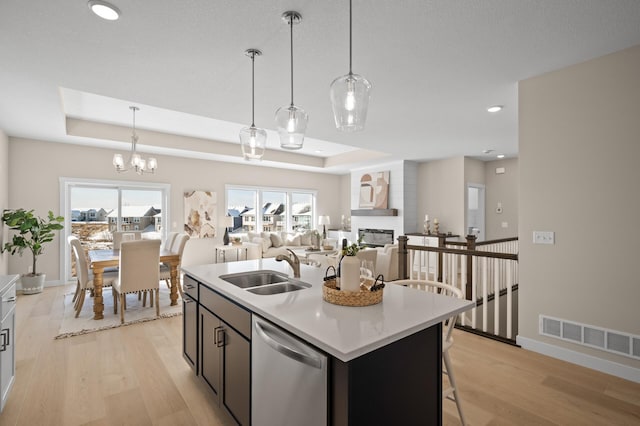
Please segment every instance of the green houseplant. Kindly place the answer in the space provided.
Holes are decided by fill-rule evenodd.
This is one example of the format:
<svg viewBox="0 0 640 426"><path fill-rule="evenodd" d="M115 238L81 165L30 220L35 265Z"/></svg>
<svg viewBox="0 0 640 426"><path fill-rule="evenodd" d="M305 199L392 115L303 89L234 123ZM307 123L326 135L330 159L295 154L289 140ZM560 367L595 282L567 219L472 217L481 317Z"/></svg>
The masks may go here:
<svg viewBox="0 0 640 426"><path fill-rule="evenodd" d="M22 286L24 294L33 294L41 292L45 279L45 274L37 272L37 257L43 253L45 244L52 241L55 235L55 231L63 229L62 223L65 219L61 216L55 216L52 211L48 211L48 217L42 218L35 215L33 210L16 209L18 210L4 209L2 217L2 222L7 225L9 229L17 231L12 237L11 241L5 243L1 248L2 252L9 251L12 255L16 253L22 256L25 249L31 250L32 256L32 272L27 274L22 275Z"/></svg>

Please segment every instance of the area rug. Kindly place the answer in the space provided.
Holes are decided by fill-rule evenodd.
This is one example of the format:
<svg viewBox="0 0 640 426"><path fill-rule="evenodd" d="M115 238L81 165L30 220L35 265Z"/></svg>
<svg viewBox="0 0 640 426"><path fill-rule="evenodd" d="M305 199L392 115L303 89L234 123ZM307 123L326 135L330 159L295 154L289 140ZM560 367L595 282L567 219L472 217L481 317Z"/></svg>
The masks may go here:
<svg viewBox="0 0 640 426"><path fill-rule="evenodd" d="M148 321L182 315L182 304L180 298L177 305L170 307L170 291L162 281L160 287L160 317L156 317L156 307L150 308L148 297L146 307L142 307L142 301L134 294L127 294L127 308L125 312L125 324L120 324L120 306L118 306L118 314L113 314L113 299L110 286L103 290L104 318L100 320L93 320L93 300L87 292L82 310L76 319L73 300L73 292L64 295L64 316L56 339L64 338Z"/></svg>

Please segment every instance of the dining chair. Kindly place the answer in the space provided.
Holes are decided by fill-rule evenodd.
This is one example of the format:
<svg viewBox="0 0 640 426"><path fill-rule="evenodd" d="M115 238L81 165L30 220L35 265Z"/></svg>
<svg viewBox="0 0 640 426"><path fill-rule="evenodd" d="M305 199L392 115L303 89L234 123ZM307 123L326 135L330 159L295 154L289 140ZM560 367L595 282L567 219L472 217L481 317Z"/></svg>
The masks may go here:
<svg viewBox="0 0 640 426"><path fill-rule="evenodd" d="M443 359L445 367L443 374L448 376L450 387L443 389L443 397L455 402L462 426L466 424L461 405L460 399L449 353L449 349L453 346L453 339L452 334L458 315L454 315L443 322ZM463 299L465 294L460 289L451 285L443 283L425 280L408 280L399 280L393 281L393 284L400 285L425 291Z"/></svg>
<svg viewBox="0 0 640 426"><path fill-rule="evenodd" d="M178 232L169 232L166 239L165 240L161 245L161 249L170 250L172 245L175 240L175 239L178 234Z"/></svg>
<svg viewBox="0 0 640 426"><path fill-rule="evenodd" d="M75 317L78 317L82 309L86 295L86 290L93 291L93 276L90 271L84 250L80 241L76 236L70 235L67 240L72 249L73 254L76 260L76 272L77 284L75 293L72 300L74 304L75 313ZM117 279L117 273L111 272L107 272L103 274L103 287L111 286L113 282Z"/></svg>
<svg viewBox="0 0 640 426"><path fill-rule="evenodd" d="M180 257L180 262L178 266L178 273L180 273L180 268L182 264L182 260L184 249L188 240L189 240L189 234L183 233L176 236L171 247L171 253L177 253ZM170 271L170 266L164 263L160 265L159 274L159 280L164 280L169 289L171 285L170 280L171 276ZM178 285L178 290L182 298L183 292L182 285Z"/></svg>
<svg viewBox="0 0 640 426"><path fill-rule="evenodd" d="M134 240L138 240L142 239L142 231L113 231L113 249L116 250L120 249L121 242L124 241Z"/></svg>
<svg viewBox="0 0 640 426"><path fill-rule="evenodd" d="M113 282L112 289L114 309L114 314L117 314L117 303L119 297L120 303L120 315L121 323L124 323L124 312L126 309L126 294L131 293L150 292L151 307L153 307L154 293L156 301L156 316L160 316L159 309L159 271L158 267L160 256L160 249L161 241L156 239L154 240L145 240L123 241L120 246L119 267L119 277Z"/></svg>

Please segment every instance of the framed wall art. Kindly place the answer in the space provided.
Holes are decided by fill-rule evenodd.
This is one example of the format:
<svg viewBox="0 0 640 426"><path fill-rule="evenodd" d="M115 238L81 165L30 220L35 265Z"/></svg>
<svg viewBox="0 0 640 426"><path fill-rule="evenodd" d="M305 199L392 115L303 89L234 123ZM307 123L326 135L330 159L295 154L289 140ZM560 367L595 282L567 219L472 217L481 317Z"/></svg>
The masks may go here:
<svg viewBox="0 0 640 426"><path fill-rule="evenodd" d="M207 191L197 190L184 193L184 232L188 234L191 238L210 238L215 237L217 225L216 215L217 209L217 198L215 192Z"/></svg>
<svg viewBox="0 0 640 426"><path fill-rule="evenodd" d="M368 173L363 174L360 180L360 185L359 208L364 209L388 209L389 189L389 181L390 171L380 171L382 172Z"/></svg>

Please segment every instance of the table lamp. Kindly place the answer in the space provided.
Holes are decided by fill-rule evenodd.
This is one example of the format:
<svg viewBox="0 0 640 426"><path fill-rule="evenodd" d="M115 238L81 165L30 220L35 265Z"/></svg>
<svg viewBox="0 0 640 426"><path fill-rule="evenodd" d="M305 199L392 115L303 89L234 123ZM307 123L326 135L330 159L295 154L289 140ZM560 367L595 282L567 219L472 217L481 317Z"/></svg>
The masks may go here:
<svg viewBox="0 0 640 426"><path fill-rule="evenodd" d="M229 242L229 236L228 232L229 228L234 226L234 218L231 216L225 216L222 221L222 223L225 228L225 232L223 238L223 244L228 246Z"/></svg>
<svg viewBox="0 0 640 426"><path fill-rule="evenodd" d="M329 225L330 223L330 217L325 215L321 215L318 220L318 224L323 226L323 240L326 239L326 225Z"/></svg>

